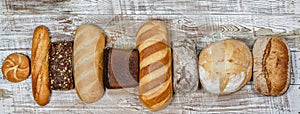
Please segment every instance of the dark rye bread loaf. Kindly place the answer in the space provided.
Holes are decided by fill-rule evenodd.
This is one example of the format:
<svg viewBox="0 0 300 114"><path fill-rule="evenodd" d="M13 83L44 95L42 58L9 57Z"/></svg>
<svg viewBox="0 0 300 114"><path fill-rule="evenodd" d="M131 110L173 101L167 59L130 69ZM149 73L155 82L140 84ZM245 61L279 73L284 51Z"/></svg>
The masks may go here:
<svg viewBox="0 0 300 114"><path fill-rule="evenodd" d="M138 85L139 72L138 65L139 63L138 58L139 60L138 51L136 50L129 50L113 48L106 48L105 51L105 72L104 79L105 87L111 89L123 88L134 87Z"/></svg>
<svg viewBox="0 0 300 114"><path fill-rule="evenodd" d="M74 89L74 81L73 77L72 62L73 43L71 42L52 42L54 43L50 43L49 58L49 70L50 76L49 74L50 80L50 89L53 90L67 90Z"/></svg>

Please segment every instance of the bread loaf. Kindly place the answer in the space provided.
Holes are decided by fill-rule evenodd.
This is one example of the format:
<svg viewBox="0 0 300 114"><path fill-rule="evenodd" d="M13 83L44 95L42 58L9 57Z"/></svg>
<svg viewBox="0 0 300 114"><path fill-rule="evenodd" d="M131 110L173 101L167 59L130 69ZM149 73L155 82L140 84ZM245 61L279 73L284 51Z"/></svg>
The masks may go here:
<svg viewBox="0 0 300 114"><path fill-rule="evenodd" d="M73 64L74 70L74 76L75 86L77 94L82 101L86 103L91 103L96 101L102 97L104 93L103 76L103 54L105 43L105 37L103 31L97 27L92 25L85 24L78 27L75 33L74 44L74 55L73 59L74 65Z"/></svg>
<svg viewBox="0 0 300 114"><path fill-rule="evenodd" d="M24 80L27 79L30 73L30 65L28 57L22 54L17 53L13 53L8 56L7 57L4 61L2 65L2 72L4 77L11 82L19 82Z"/></svg>
<svg viewBox="0 0 300 114"><path fill-rule="evenodd" d="M196 45L194 41L190 39L188 39L180 40L182 39L173 41L172 47L173 51L173 72L174 70L173 77L173 88L175 93L188 94L191 92L195 92L198 88L199 80L198 70L198 66L197 62L198 62L196 51Z"/></svg>
<svg viewBox="0 0 300 114"><path fill-rule="evenodd" d="M72 68L73 44L72 42L52 42L51 44L50 42L49 57L49 67L50 89L53 90L67 90L74 89L74 83L73 72Z"/></svg>
<svg viewBox="0 0 300 114"><path fill-rule="evenodd" d="M139 80L138 67L139 61L138 51L136 50L129 50L113 48L106 48L105 51L105 60L104 58L105 68L104 83L106 88L111 89L125 88L132 87L136 87L138 84Z"/></svg>
<svg viewBox="0 0 300 114"><path fill-rule="evenodd" d="M290 56L289 49L284 39L274 36L265 36L267 37L262 37L258 38L254 45L253 49L254 65L254 69L253 67L254 72L253 76L255 88L259 93L270 96L275 96L280 95L286 92L289 86L290 82Z"/></svg>
<svg viewBox="0 0 300 114"><path fill-rule="evenodd" d="M34 99L38 104L42 106L46 105L49 101L50 94L49 83L49 62L48 58L49 54L49 45L50 41L48 29L44 26L38 26L35 30L33 35L32 44L31 60L31 64L32 70L31 68L32 76L32 90L34 98Z"/></svg>
<svg viewBox="0 0 300 114"><path fill-rule="evenodd" d="M220 41L213 43L209 45L203 49L199 56L199 70L200 80L202 85L208 92L218 94L229 94L235 92L240 89L251 79L252 73L252 55L247 45L240 41L231 39Z"/></svg>
<svg viewBox="0 0 300 114"><path fill-rule="evenodd" d="M136 45L140 54L139 58L140 58L139 66L140 64L140 70L139 97L140 101L144 104L144 106L153 111L161 109L165 107L170 103L172 96L172 61L171 50L169 46L169 40L170 42L169 34L167 28L164 24L157 22L151 21L144 24L139 30L137 34Z"/></svg>

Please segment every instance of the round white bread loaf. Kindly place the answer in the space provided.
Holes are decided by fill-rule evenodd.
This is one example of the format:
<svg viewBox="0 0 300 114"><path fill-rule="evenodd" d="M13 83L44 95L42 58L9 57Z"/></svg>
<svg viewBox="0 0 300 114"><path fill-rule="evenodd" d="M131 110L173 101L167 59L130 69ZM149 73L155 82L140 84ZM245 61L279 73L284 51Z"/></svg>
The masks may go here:
<svg viewBox="0 0 300 114"><path fill-rule="evenodd" d="M209 45L203 49L199 56L199 70L200 80L202 85L208 92L218 94L229 94L235 92L240 89L251 79L252 73L252 55L248 47L242 42L238 40L228 39L213 43Z"/></svg>

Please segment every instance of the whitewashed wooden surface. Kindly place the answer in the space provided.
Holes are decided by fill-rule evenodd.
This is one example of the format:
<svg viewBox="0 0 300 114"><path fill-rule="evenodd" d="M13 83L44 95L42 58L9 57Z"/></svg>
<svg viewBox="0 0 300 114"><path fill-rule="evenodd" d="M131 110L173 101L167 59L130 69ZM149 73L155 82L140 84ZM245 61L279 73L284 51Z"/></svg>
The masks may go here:
<svg viewBox="0 0 300 114"><path fill-rule="evenodd" d="M14 52L24 53L30 56L32 34L35 27L39 25L45 25L50 28L51 37L51 41L72 41L76 27L84 23L91 23L103 28L107 36L107 46L111 47L126 48L134 48L135 44L135 35L140 25L149 20L156 20L165 22L171 32L172 39L183 38L189 38L194 39L197 43L198 53L208 43L231 37L242 40L251 48L254 41L258 36L265 35L279 35L287 39L291 51L292 65L292 78L290 87L287 93L281 96L275 97L268 97L257 94L251 81L243 89L236 93L224 96L211 95L202 89L195 93L186 95L175 95L171 103L166 109L155 112L158 113L267 113L300 113L300 0L214 0L210 1L200 0L196 1L190 0L151 0L147 1L129 0L119 1L98 0L1 0L0 5L0 66L7 55ZM34 102L31 92L31 77L20 83L11 83L4 79L1 73L0 78L0 113L112 113L153 113L143 107L138 99L137 88L112 90L107 90L103 98L95 103L91 104L83 104L76 95L75 90L67 91L52 91L50 102L47 106L41 107Z"/></svg>

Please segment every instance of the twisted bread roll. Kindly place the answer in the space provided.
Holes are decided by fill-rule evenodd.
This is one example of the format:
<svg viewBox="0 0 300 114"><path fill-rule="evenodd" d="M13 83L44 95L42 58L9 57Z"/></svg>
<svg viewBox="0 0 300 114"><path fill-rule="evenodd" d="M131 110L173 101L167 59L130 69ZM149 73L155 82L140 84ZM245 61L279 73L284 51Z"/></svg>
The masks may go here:
<svg viewBox="0 0 300 114"><path fill-rule="evenodd" d="M27 79L30 73L30 67L29 60L25 55L17 53L12 53L4 60L2 68L2 72L4 77L11 82L19 82L24 80Z"/></svg>
<svg viewBox="0 0 300 114"><path fill-rule="evenodd" d="M136 44L140 55L140 75L139 94L139 98L142 103L149 109L153 111L161 109L165 107L170 103L172 96L172 63L171 50L169 46L169 34L167 29L164 24L157 22L151 21L144 24L139 30L137 34L137 40Z"/></svg>
<svg viewBox="0 0 300 114"><path fill-rule="evenodd" d="M32 76L32 88L34 99L38 104L42 106L46 105L49 101L50 94L49 79L49 64L48 60L49 52L49 47L50 41L48 29L44 26L39 26L35 29L32 41L31 64L32 70L31 68Z"/></svg>

